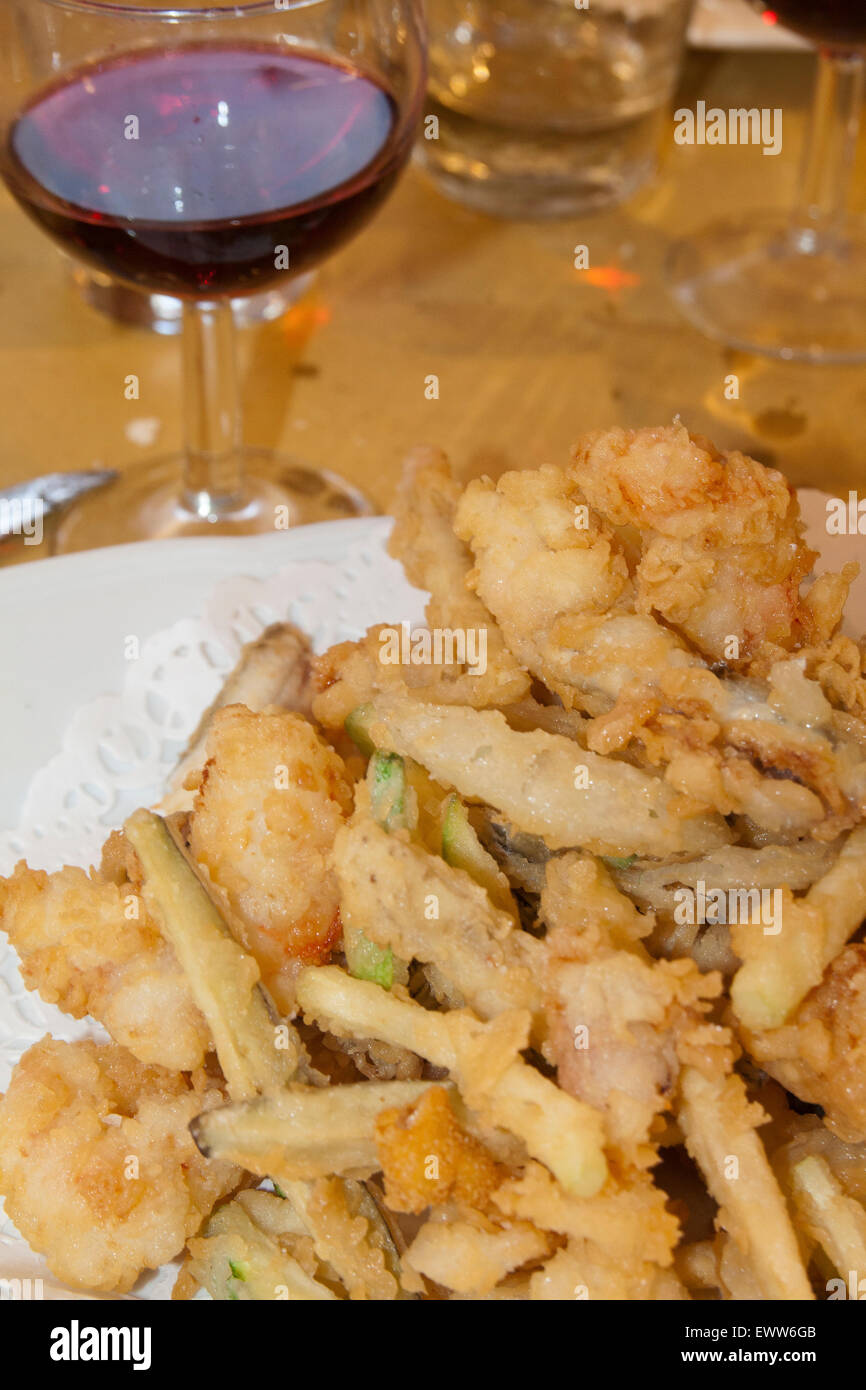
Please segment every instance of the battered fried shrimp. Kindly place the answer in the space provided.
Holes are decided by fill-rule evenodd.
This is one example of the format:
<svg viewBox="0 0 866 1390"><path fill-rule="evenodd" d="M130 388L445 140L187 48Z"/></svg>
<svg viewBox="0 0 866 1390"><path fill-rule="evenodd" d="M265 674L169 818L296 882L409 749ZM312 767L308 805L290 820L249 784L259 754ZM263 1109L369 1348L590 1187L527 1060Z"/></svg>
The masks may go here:
<svg viewBox="0 0 866 1390"><path fill-rule="evenodd" d="M108 854L114 863L115 881L108 881L96 872L68 867L51 875L30 869L21 861L10 878L0 881L0 925L21 957L22 976L28 986L75 1018L91 1015L105 1026L114 1039L130 1050L141 1062L184 1072L198 1068L212 1045L209 1030L196 1004L173 950L148 915L141 898L119 868L122 847L131 852L123 837L117 837Z"/></svg>
<svg viewBox="0 0 866 1390"><path fill-rule="evenodd" d="M551 1253L556 1241L526 1222L512 1221L500 1226L473 1213L470 1219L455 1219L453 1213L437 1211L425 1222L406 1252L405 1261L410 1268L451 1291L476 1297L487 1297L513 1271L536 1264Z"/></svg>
<svg viewBox="0 0 866 1390"><path fill-rule="evenodd" d="M571 470L549 467L470 482L456 512L456 531L471 547L476 563L471 580L523 664L567 705L594 716L586 731L586 747L601 754L625 754L663 770L667 781L688 797L725 815L740 814L782 839L817 833L832 838L866 814L865 730L845 726L793 648L803 640L827 639L839 617L849 577L823 578L803 600L798 589L814 558L804 546L796 500L781 477L738 454L724 460L679 429L593 436L578 447ZM730 668L723 680L706 668L710 660ZM822 664L827 684L841 670ZM754 654L761 680L749 678Z"/></svg>
<svg viewBox="0 0 866 1390"><path fill-rule="evenodd" d="M143 1270L157 1268L181 1250L215 1203L238 1184L241 1171L226 1163L203 1160L187 1128L194 1116L222 1101L221 1091L200 1071L187 1078L159 1067L145 1067L120 1046L86 1041L69 1044L48 1037L29 1049L19 1061L0 1107L0 1187L9 1217L58 1278L75 1288L122 1292L130 1289Z"/></svg>
<svg viewBox="0 0 866 1390"><path fill-rule="evenodd" d="M189 809L192 798L186 794L186 788L195 785L200 776L205 757L208 731L216 710L239 703L256 712L272 706L310 715L313 691L312 674L312 647L308 636L290 623L276 623L266 628L259 637L245 644L235 667L224 684L216 700L204 713L170 779L168 794L162 804L163 813Z"/></svg>
<svg viewBox="0 0 866 1390"><path fill-rule="evenodd" d="M547 1053L558 1069L558 1081L564 1090L603 1112L611 1146L630 1166L643 1167L656 1161L654 1120L670 1108L672 1095L689 1041L700 1038L702 999L719 992L718 977L701 976L691 959L650 964L622 950L586 963L557 959L553 953L565 944L556 932L550 938L551 957L549 1006L550 1038Z"/></svg>
<svg viewBox="0 0 866 1390"><path fill-rule="evenodd" d="M678 426L632 431L616 429L587 436L575 447L570 474L592 508L610 525L640 536L640 558L635 569L637 611L658 614L709 659L736 666L768 641L790 650L813 630L812 612L800 596L800 584L810 572L817 554L807 549L795 491L783 475L738 452L719 454L710 443Z"/></svg>
<svg viewBox="0 0 866 1390"><path fill-rule="evenodd" d="M313 715L323 728L333 730L342 728L349 714L381 693L411 694L422 700L477 707L492 706L509 701L511 690L503 688L500 701L497 692L492 692L486 676L473 677L461 668L442 664L408 664L383 662L384 641L393 641L394 626L384 624L371 627L360 641L337 644L314 660L314 676L317 692L313 701Z"/></svg>
<svg viewBox="0 0 866 1390"><path fill-rule="evenodd" d="M635 612L634 591L626 552L620 538L586 504L574 480L562 469L548 465L537 470L507 473L494 485L487 477L470 482L456 511L456 534L470 546L476 562L469 581L499 622L509 646L524 666L560 696L567 708L576 705L594 715L606 711L625 687L669 666L701 664L678 637L649 615Z"/></svg>
<svg viewBox="0 0 866 1390"><path fill-rule="evenodd" d="M351 794L342 762L305 719L291 712L252 713L240 705L218 711L210 728L207 760L191 818L189 846L192 857L204 872L246 947L258 961L264 982L282 1012L292 1011L294 976L301 965L327 960L340 935L338 887L327 862L336 832L351 807Z"/></svg>
<svg viewBox="0 0 866 1390"><path fill-rule="evenodd" d="M629 1173L627 1183L618 1183L611 1179L596 1197L578 1199L566 1195L543 1165L529 1162L519 1177L509 1177L493 1196L494 1205L506 1216L530 1221L539 1228L564 1235L574 1240L589 1240L629 1267L645 1260L662 1267L670 1266L679 1234L679 1221L667 1208L667 1196L646 1173Z"/></svg>
<svg viewBox="0 0 866 1390"><path fill-rule="evenodd" d="M821 983L808 994L791 1023L778 1029L759 1031L742 1030L743 1039L758 1064L801 1100L824 1107L826 1125L845 1142L866 1143L866 944L847 946L829 966Z"/></svg>
<svg viewBox="0 0 866 1390"><path fill-rule="evenodd" d="M592 1301L664 1301L685 1299L689 1296L674 1273L645 1260L625 1261L609 1255L603 1245L587 1240L569 1240L568 1244L531 1276L529 1297L533 1301L573 1301L576 1297L587 1298Z"/></svg>
<svg viewBox="0 0 866 1390"><path fill-rule="evenodd" d="M545 1053L557 1067L560 1087L603 1112L609 1141L625 1164L642 1168L656 1161L652 1141L654 1120L669 1108L683 1061L700 1041L706 1002L719 994L722 983L716 974L701 976L692 960L652 962L638 938L650 925L592 861L573 854L549 861L540 912L550 929L545 941L547 960L547 1008L551 1031Z"/></svg>

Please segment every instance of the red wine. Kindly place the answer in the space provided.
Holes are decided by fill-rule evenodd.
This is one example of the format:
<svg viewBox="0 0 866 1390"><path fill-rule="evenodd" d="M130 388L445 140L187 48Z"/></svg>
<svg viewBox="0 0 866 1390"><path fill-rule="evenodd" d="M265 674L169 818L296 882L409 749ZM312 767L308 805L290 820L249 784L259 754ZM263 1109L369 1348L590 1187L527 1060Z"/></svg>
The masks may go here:
<svg viewBox="0 0 866 1390"><path fill-rule="evenodd" d="M387 90L360 71L317 54L265 45L194 44L168 49L147 48L120 54L77 70L37 94L12 124L5 149L3 174L18 199L38 223L77 257L114 276L147 289L185 296L235 294L264 288L287 272L303 272L349 238L382 202L408 157L413 131L397 136L397 105Z"/></svg>
<svg viewBox="0 0 866 1390"><path fill-rule="evenodd" d="M866 45L866 0L757 0L758 6L766 12L774 13L780 23L820 43L849 47Z"/></svg>

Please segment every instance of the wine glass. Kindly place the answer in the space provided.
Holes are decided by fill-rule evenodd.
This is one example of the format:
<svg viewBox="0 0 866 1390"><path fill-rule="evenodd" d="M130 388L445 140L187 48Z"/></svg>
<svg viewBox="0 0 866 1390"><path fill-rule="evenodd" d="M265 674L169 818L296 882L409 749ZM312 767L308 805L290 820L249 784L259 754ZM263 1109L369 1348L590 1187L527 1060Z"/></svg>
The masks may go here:
<svg viewBox="0 0 866 1390"><path fill-rule="evenodd" d="M183 299L183 390L186 445L182 459L161 459L131 468L107 492L78 504L62 522L57 549L70 550L164 536L260 531L370 511L361 494L334 475L269 452L242 448L231 300L305 273L358 232L383 202L409 159L425 90L425 43L422 0L265 0L227 5L180 0L183 7L116 0L2 0L0 29L0 172L16 199L36 223L74 257L124 283Z"/></svg>
<svg viewBox="0 0 866 1390"><path fill-rule="evenodd" d="M848 205L864 87L864 54L866 50L866 2L855 0L753 0L772 22L777 21L818 43L818 72L814 104L794 209L791 215L763 213L709 227L675 248L668 264L669 281L674 297L687 317L705 332L734 347L790 360L843 363L866 360L866 231L861 221L849 214Z"/></svg>

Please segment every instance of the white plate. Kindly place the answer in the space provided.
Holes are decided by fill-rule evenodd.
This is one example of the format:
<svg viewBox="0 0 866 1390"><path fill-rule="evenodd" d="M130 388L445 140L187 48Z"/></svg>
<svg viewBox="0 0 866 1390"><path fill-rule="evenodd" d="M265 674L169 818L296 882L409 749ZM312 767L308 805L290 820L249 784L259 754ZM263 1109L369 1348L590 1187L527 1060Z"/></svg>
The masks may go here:
<svg viewBox="0 0 866 1390"><path fill-rule="evenodd" d="M9 831L34 811L32 780L43 785L35 804L51 804L51 793L99 780L96 739L87 737L91 722L102 743L117 741L118 709L148 738L147 715L141 699L153 685L133 679L140 665L175 693L180 722L173 732L180 741L195 725L200 710L213 698L242 641L276 616L290 617L309 632L317 649L359 635L373 622L422 619L424 596L410 586L384 549L391 521L378 518L319 525L273 537L171 541L107 549L0 571L0 647L4 655L0 680L0 873L11 869ZM0 1091L20 1053L46 1033L71 1040L93 1031L87 1021L75 1022L24 990L12 951L0 943ZM53 868L58 862L89 863L81 844L101 844L110 825L123 822L117 807L81 838L80 807L72 806L69 839L41 840L28 855L33 866ZM825 494L807 490L800 495L811 545L824 552L821 568L837 568L863 551L863 537L827 537ZM0 1277L43 1277L46 1297L67 1297L0 1214ZM134 760L123 787L134 807L159 796L161 774L172 766L171 740L157 739L158 747ZM138 1284L136 1297L168 1298L174 1274L165 1268ZM866 628L866 578L861 578L849 607L848 628L856 633ZM133 634L143 652L131 669L123 645ZM203 648L217 648L216 659L204 661Z"/></svg>

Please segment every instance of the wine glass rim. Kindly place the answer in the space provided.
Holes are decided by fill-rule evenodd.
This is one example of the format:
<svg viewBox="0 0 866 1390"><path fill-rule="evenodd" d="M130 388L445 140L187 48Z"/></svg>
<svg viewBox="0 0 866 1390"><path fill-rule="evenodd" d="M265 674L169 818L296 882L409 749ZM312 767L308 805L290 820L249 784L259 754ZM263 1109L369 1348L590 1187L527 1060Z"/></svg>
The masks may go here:
<svg viewBox="0 0 866 1390"><path fill-rule="evenodd" d="M116 17L165 21L220 19L236 14L248 15L270 13L278 15L298 9L309 8L327 2L327 0L286 0L278 6L274 0L238 0L232 4L214 4L195 9L185 8L181 5L137 3L133 4L121 3L117 0L46 0L49 5L62 10L104 14Z"/></svg>

